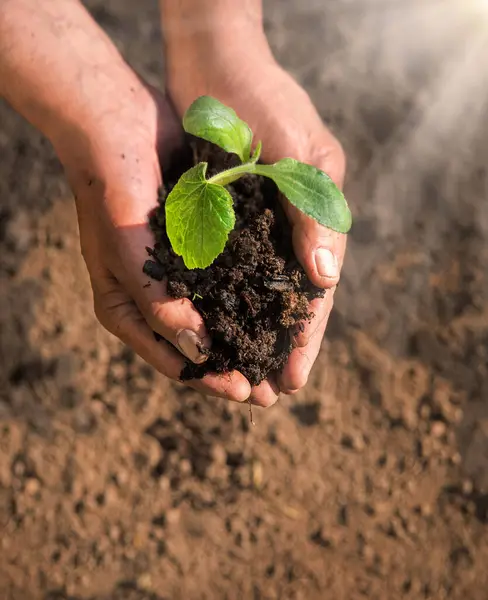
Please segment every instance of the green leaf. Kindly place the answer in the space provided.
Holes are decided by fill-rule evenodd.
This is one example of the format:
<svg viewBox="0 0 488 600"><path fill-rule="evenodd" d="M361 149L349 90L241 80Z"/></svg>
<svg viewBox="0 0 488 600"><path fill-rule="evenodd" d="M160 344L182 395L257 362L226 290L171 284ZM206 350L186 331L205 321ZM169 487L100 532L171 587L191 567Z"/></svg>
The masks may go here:
<svg viewBox="0 0 488 600"><path fill-rule="evenodd" d="M352 217L345 197L327 174L317 168L290 158L285 158L272 165L256 165L255 172L272 179L280 190L292 204L305 214L309 216L324 226L341 233L347 233L351 227Z"/></svg>
<svg viewBox="0 0 488 600"><path fill-rule="evenodd" d="M207 96L202 96L193 102L186 112L183 119L183 128L188 133L206 140L217 145L228 152L237 154L242 162L248 161L250 156L252 137L252 133L248 125L237 116L234 110L226 106L214 98Z"/></svg>
<svg viewBox="0 0 488 600"><path fill-rule="evenodd" d="M165 203L166 223L167 233L173 249L176 254L182 256L186 267L190 269L199 268L207 268L223 250L230 231L234 228L235 220L232 197L228 191L220 185L210 183L205 179L207 163L199 163L182 175L180 179L168 196Z"/></svg>

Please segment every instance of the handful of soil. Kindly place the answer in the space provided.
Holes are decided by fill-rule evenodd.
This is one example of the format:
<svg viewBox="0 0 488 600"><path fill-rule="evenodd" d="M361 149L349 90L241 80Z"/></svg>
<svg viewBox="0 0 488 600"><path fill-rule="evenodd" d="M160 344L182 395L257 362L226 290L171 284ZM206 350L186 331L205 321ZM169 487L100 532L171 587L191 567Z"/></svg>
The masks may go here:
<svg viewBox="0 0 488 600"><path fill-rule="evenodd" d="M236 227L230 235L223 253L208 268L189 270L185 266L182 259L173 252L166 233L164 204L165 198L183 172L198 162L208 162L208 176L239 164L237 159L211 144L198 140L192 143L193 157L179 157L178 161L165 176L166 187L160 195L159 204L150 214L150 226L155 238L155 247L147 249L151 259L144 264L144 273L157 280L167 279L168 294L175 298L189 298L201 314L213 344L207 361L199 366L188 360L180 376L182 381L202 378L209 372L224 373L237 369L254 385L258 385L272 371L278 371L284 366L293 348L293 336L297 325L312 318L308 305L311 300L324 295L324 291L311 284L295 257L292 246L291 228L280 205L277 188L272 182L258 176L245 176L227 187L233 199L236 216Z"/></svg>

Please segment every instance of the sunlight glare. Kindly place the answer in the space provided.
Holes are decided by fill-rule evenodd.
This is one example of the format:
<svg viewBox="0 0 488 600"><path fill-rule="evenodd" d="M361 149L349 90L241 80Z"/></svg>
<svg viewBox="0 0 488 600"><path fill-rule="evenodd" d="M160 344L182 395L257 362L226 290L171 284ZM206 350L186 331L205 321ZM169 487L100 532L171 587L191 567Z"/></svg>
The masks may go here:
<svg viewBox="0 0 488 600"><path fill-rule="evenodd" d="M473 5L473 8L476 12L481 13L488 17L488 0L473 0L471 4Z"/></svg>

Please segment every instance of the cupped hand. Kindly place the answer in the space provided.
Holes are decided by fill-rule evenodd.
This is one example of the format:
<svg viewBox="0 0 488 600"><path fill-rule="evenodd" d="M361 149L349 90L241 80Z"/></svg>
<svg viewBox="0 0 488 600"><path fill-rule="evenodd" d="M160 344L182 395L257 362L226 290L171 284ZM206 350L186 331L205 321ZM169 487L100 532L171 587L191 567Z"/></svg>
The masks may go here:
<svg viewBox="0 0 488 600"><path fill-rule="evenodd" d="M234 53L231 39L216 56L190 48L183 53L171 55L166 67L170 94L181 115L199 95L211 95L234 109L240 117L250 125L256 139L263 142L262 160L271 163L285 157L290 157L315 166L326 172L338 186L342 188L345 171L345 156L340 144L323 123L306 92L275 62L266 46L261 46L248 39L245 54L237 46ZM280 392L287 394L295 393L306 384L312 367L318 355L329 316L332 309L335 288L338 283L346 246L346 236L327 229L299 211L283 198L283 204L291 224L295 254L313 283L327 290L324 298L315 300L310 304L314 317L303 331L298 331L295 340L296 346L282 372L270 377L252 390L252 402L261 406L269 406L275 402Z"/></svg>
<svg viewBox="0 0 488 600"><path fill-rule="evenodd" d="M93 289L95 312L102 325L163 374L177 381L184 364L184 356L197 363L206 359L199 349L209 343L201 316L188 299L174 299L167 296L164 283L148 280L141 270L147 255L144 247L153 245L152 235L148 228L148 213L156 205L158 188L161 184L160 159L171 152L180 141L180 130L168 103L134 77L129 83L121 82L121 93L110 98L111 111L100 113L92 122L84 123L80 130L61 136L56 148L65 167L76 198L82 252L88 269ZM227 376L209 375L202 380L189 382L192 387L207 394L242 401L247 399L251 391L249 383L239 372ZM170 343L157 342L153 332L157 332Z"/></svg>

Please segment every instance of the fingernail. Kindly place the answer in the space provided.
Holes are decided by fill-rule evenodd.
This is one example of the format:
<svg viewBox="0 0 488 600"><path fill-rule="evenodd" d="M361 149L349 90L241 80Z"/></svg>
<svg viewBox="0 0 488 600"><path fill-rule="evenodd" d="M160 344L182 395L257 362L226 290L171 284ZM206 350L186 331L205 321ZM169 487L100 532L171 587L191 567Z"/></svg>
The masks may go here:
<svg viewBox="0 0 488 600"><path fill-rule="evenodd" d="M336 279L339 275L339 271L337 259L331 250L327 248L318 248L315 253L316 268L320 276L325 278Z"/></svg>
<svg viewBox="0 0 488 600"><path fill-rule="evenodd" d="M208 354L205 342L194 331L183 329L176 334L176 342L179 350L189 359L196 364L200 364L206 361L208 357Z"/></svg>

